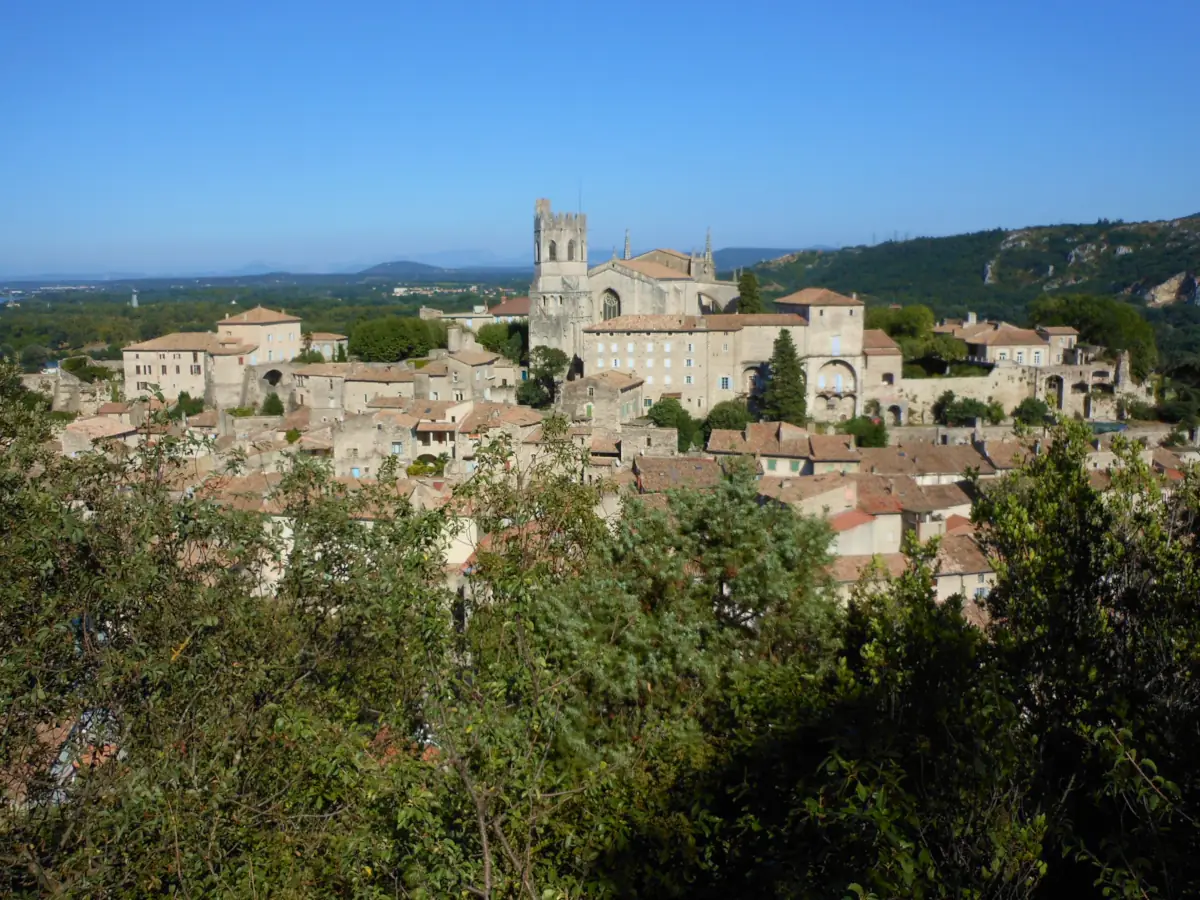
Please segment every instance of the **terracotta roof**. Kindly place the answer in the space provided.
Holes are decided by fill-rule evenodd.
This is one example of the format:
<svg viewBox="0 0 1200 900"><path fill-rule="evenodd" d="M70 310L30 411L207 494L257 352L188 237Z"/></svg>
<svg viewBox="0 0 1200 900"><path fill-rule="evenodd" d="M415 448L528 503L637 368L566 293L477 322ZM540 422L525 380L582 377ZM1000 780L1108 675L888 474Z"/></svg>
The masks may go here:
<svg viewBox="0 0 1200 900"><path fill-rule="evenodd" d="M500 354L487 351L464 350L449 354L449 358L472 367L477 366L490 364L500 358Z"/></svg>
<svg viewBox="0 0 1200 900"><path fill-rule="evenodd" d="M202 352L214 355L227 355L250 353L257 345L243 343L236 339L223 338L213 332L181 332L166 335L146 341L129 345L123 348L123 352L140 351L163 352L181 352L185 351Z"/></svg>
<svg viewBox="0 0 1200 900"><path fill-rule="evenodd" d="M713 331L719 330L726 331L737 330L742 327L767 326L775 327L798 326L807 326L809 322L808 318L802 315L794 313L760 313L756 314L723 313L712 314L707 317L710 326L708 330Z"/></svg>
<svg viewBox="0 0 1200 900"><path fill-rule="evenodd" d="M112 438L134 434L138 431L134 426L125 424L107 416L97 416L77 419L66 426L65 430L93 441L108 438Z"/></svg>
<svg viewBox="0 0 1200 900"><path fill-rule="evenodd" d="M720 466L716 459L677 457L657 458L653 457L637 457L634 463L634 470L638 478L638 485L643 492L652 493L681 488L703 489L714 487L721 482L722 474Z"/></svg>
<svg viewBox="0 0 1200 900"><path fill-rule="evenodd" d="M896 578L903 574L907 566L907 560L903 554L852 555L836 557L828 568L833 581L844 584L857 582L865 572L876 566L884 578Z"/></svg>
<svg viewBox="0 0 1200 900"><path fill-rule="evenodd" d="M579 380L583 383L592 382L622 390L627 390L644 383L644 378L612 370L601 370L590 374Z"/></svg>
<svg viewBox="0 0 1200 900"><path fill-rule="evenodd" d="M853 446L853 435L810 435L811 454L813 461L860 461L862 452Z"/></svg>
<svg viewBox="0 0 1200 900"><path fill-rule="evenodd" d="M257 306L250 310L230 316L220 321L217 325L234 324L267 324L291 322L300 322L300 317L289 315L284 312L271 310L261 306Z"/></svg>
<svg viewBox="0 0 1200 900"><path fill-rule="evenodd" d="M204 428L215 427L218 423L218 412L214 409L204 410L197 414L187 416L187 424L191 427Z"/></svg>
<svg viewBox="0 0 1200 900"><path fill-rule="evenodd" d="M627 260L621 259L615 261L616 265L627 268L651 278L658 280L691 280L691 276L685 273L660 263L647 259L636 258Z"/></svg>
<svg viewBox="0 0 1200 900"><path fill-rule="evenodd" d="M591 333L624 332L692 332L740 330L741 326L731 327L727 325L720 327L711 325L712 320L724 318L720 316L632 315L623 315L583 328L584 332Z"/></svg>
<svg viewBox="0 0 1200 900"><path fill-rule="evenodd" d="M874 522L874 516L859 509L849 509L833 515L828 520L831 527L835 532L843 532Z"/></svg>
<svg viewBox="0 0 1200 900"><path fill-rule="evenodd" d="M428 420L439 419L446 415L451 408L461 405L464 401L442 400L425 400L413 399L407 401L406 411L419 418Z"/></svg>
<svg viewBox="0 0 1200 900"><path fill-rule="evenodd" d="M519 427L526 427L539 424L544 417L543 413L528 407L498 403L476 402L471 412L462 420L460 431L469 434L476 434L505 425L511 425Z"/></svg>
<svg viewBox="0 0 1200 900"><path fill-rule="evenodd" d="M1052 335L1077 335L1080 333L1076 329L1070 326L1044 326L1038 325L1035 330Z"/></svg>
<svg viewBox="0 0 1200 900"><path fill-rule="evenodd" d="M314 341L335 341L346 340L348 339L346 335L324 332L313 332L308 335Z"/></svg>
<svg viewBox="0 0 1200 900"><path fill-rule="evenodd" d="M964 475L969 468L978 469L981 475L995 474L995 468L970 445L941 445L930 444L917 446L860 449L862 471L882 475Z"/></svg>
<svg viewBox="0 0 1200 900"><path fill-rule="evenodd" d="M655 249L638 255L635 259L647 257L654 253L660 253L669 255L684 260L690 260L691 258L688 254L669 248L655 248Z"/></svg>
<svg viewBox="0 0 1200 900"><path fill-rule="evenodd" d="M420 421L415 417L403 411L394 409L383 409L372 414L371 419L378 424L385 424L391 427L412 430Z"/></svg>
<svg viewBox="0 0 1200 900"><path fill-rule="evenodd" d="M594 454L603 454L616 455L620 453L619 439L609 434L597 434L592 437L590 448L590 452Z"/></svg>
<svg viewBox="0 0 1200 900"><path fill-rule="evenodd" d="M853 483L848 475L838 472L804 476L788 477L763 476L758 483L758 492L760 496L770 497L782 503L795 504L833 492L851 490L842 506L850 506L853 502Z"/></svg>
<svg viewBox="0 0 1200 900"><path fill-rule="evenodd" d="M987 441L983 447L984 453L996 470L1000 471L1016 469L1033 455L1032 448L1022 441Z"/></svg>
<svg viewBox="0 0 1200 900"><path fill-rule="evenodd" d="M438 421L426 421L419 421L416 427L416 432L433 432L458 431L461 423L453 423Z"/></svg>
<svg viewBox="0 0 1200 900"><path fill-rule="evenodd" d="M939 574L958 575L993 573L994 568L972 535L962 534L947 534L941 540L937 556Z"/></svg>
<svg viewBox="0 0 1200 900"><path fill-rule="evenodd" d="M988 330L977 332L963 338L967 343L972 344L990 346L1016 346L1043 345L1047 343L1045 338L1037 332L1029 329L1022 329L1004 323L1000 323Z"/></svg>
<svg viewBox="0 0 1200 900"><path fill-rule="evenodd" d="M716 428L709 437L708 452L775 456L787 458L807 458L811 455L810 436L804 429L786 423L772 422L762 422L748 424L744 433Z"/></svg>
<svg viewBox="0 0 1200 900"><path fill-rule="evenodd" d="M324 362L305 365L294 370L293 375L305 377L311 376L324 377L344 377L349 370L351 364L347 362L340 363L332 362Z"/></svg>
<svg viewBox="0 0 1200 900"><path fill-rule="evenodd" d="M903 510L921 513L934 513L952 508L971 505L971 499L959 485L955 484L917 486L915 491L901 498Z"/></svg>
<svg viewBox="0 0 1200 900"><path fill-rule="evenodd" d="M107 402L98 407L97 411L97 415L115 415L126 414L132 411L131 403L113 402Z"/></svg>
<svg viewBox="0 0 1200 900"><path fill-rule="evenodd" d="M414 378L414 369L393 364L353 363L344 376L346 381L385 383L395 383L412 382Z"/></svg>
<svg viewBox="0 0 1200 900"><path fill-rule="evenodd" d="M490 312L494 317L511 316L528 316L530 313L530 299L527 295L522 297L512 297L504 300L496 306L491 308Z"/></svg>
<svg viewBox="0 0 1200 900"><path fill-rule="evenodd" d="M368 401L367 407L371 409L402 409L407 408L411 398L376 395Z"/></svg>
<svg viewBox="0 0 1200 900"><path fill-rule="evenodd" d="M863 302L854 298L843 295L828 289L812 287L814 288L806 288L776 300L776 306L787 305L818 306L864 306Z"/></svg>
<svg viewBox="0 0 1200 900"><path fill-rule="evenodd" d="M871 355L901 355L901 350L898 344L882 330L874 329L864 329L863 334L863 340L862 344L864 353Z"/></svg>
<svg viewBox="0 0 1200 900"><path fill-rule="evenodd" d="M975 527L969 518L958 514L954 514L946 518L946 535L963 534L974 534Z"/></svg>
<svg viewBox="0 0 1200 900"><path fill-rule="evenodd" d="M449 374L449 368L445 360L435 360L414 371L430 376L445 376Z"/></svg>

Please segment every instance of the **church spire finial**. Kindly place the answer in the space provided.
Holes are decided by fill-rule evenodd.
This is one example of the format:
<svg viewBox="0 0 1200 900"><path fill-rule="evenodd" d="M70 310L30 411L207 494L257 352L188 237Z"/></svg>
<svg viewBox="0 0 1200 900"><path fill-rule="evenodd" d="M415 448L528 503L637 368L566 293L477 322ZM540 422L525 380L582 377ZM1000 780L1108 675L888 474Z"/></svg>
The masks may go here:
<svg viewBox="0 0 1200 900"><path fill-rule="evenodd" d="M631 249L630 230L626 228L625 234L624 255L624 259L628 260L632 258Z"/></svg>
<svg viewBox="0 0 1200 900"><path fill-rule="evenodd" d="M706 235L705 260L710 263L713 262L711 227L708 227Z"/></svg>

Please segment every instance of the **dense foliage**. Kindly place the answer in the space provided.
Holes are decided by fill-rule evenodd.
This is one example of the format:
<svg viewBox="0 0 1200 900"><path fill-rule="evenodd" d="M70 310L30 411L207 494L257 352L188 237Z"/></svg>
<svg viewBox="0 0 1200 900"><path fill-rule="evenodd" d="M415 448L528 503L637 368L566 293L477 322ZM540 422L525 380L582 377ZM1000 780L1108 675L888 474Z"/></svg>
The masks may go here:
<svg viewBox="0 0 1200 900"><path fill-rule="evenodd" d="M755 418L745 403L740 400L726 400L718 403L711 407L703 425L703 434L705 443L714 429L731 430L741 432Z"/></svg>
<svg viewBox="0 0 1200 900"><path fill-rule="evenodd" d="M479 328L476 338L480 345L493 352L501 354L515 364L520 364L527 361L528 345L528 324L515 322L511 323L498 322L485 325Z"/></svg>
<svg viewBox="0 0 1200 900"><path fill-rule="evenodd" d="M647 418L658 427L677 429L677 450L682 453L701 447L711 429L706 429L703 422L692 417L677 398L663 397L654 403L646 413Z"/></svg>
<svg viewBox="0 0 1200 900"><path fill-rule="evenodd" d="M753 314L765 312L765 308L756 274L748 270L741 274L738 281L739 294L736 310L739 314Z"/></svg>
<svg viewBox="0 0 1200 900"><path fill-rule="evenodd" d="M953 391L944 391L932 407L932 413L936 423L949 426L966 426L975 424L976 420L984 421L993 425L1001 423L1005 417L1005 411L1002 405L995 401L984 401L973 398L957 397Z"/></svg>
<svg viewBox="0 0 1200 900"><path fill-rule="evenodd" d="M867 448L879 448L888 446L889 440L887 428L882 419L877 415L866 415L855 417L838 424L838 432L855 436L857 446Z"/></svg>
<svg viewBox="0 0 1200 900"><path fill-rule="evenodd" d="M364 321L353 329L349 339L350 353L363 361L370 362L395 362L406 359L425 357L432 349L446 346L446 324L436 320L425 320L415 317L385 316Z"/></svg>
<svg viewBox="0 0 1200 900"><path fill-rule="evenodd" d="M769 362L769 376L766 386L758 400L760 418L771 421L785 422L802 427L806 423L807 404L804 371L798 356L794 342L789 331L781 329L774 343L772 356Z"/></svg>
<svg viewBox="0 0 1200 900"><path fill-rule="evenodd" d="M1159 363L1154 330L1136 307L1117 299L1076 294L1039 296L1030 306L1029 317L1032 322L1043 325L1068 325L1078 329L1081 343L1098 345L1112 352L1129 350L1134 378L1141 380Z"/></svg>
<svg viewBox="0 0 1200 900"><path fill-rule="evenodd" d="M519 384L516 393L518 403L538 408L548 408L557 397L561 379L566 375L570 362L565 352L556 348L545 346L537 346L530 352L528 378Z"/></svg>
<svg viewBox="0 0 1200 900"><path fill-rule="evenodd" d="M275 489L272 517L169 489L194 447L168 434L139 455L60 457L46 449L51 425L10 368L0 367L0 874L5 895L116 898L150 896L579 898L940 897L1193 897L1200 891L1200 565L1200 486L1191 473L1167 495L1132 447L1116 443L1125 467L1102 498L1085 469L1088 430L1068 423L1018 475L981 487L975 518L998 567L985 631L965 622L961 601L936 602L931 547L910 546L910 568L894 585L858 588L843 608L824 577L830 534L824 523L759 499L752 472L735 465L715 491L671 493L662 505L632 501L608 524L595 515L604 487L577 478L586 456L552 417L542 455L522 462L504 439L479 451L479 470L451 509L418 511L390 487L391 470L349 492L316 462L300 460ZM448 591L440 554L456 527L455 508L489 541L476 544L463 593Z"/></svg>

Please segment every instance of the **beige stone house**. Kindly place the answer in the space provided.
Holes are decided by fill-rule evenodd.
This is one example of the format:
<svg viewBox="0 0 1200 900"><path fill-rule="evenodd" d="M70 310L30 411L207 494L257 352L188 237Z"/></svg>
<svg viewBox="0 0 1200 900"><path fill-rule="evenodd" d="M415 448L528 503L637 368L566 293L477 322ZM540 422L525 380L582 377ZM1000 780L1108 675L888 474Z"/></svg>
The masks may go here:
<svg viewBox="0 0 1200 900"><path fill-rule="evenodd" d="M259 306L250 310L230 316L217 323L218 334L223 338L234 338L257 349L250 351L250 365L273 361L285 362L294 359L303 349L300 318L281 311L276 311Z"/></svg>
<svg viewBox="0 0 1200 900"><path fill-rule="evenodd" d="M207 405L222 406L236 406L240 400L246 365L253 356L256 345L245 343L240 337L203 332L172 334L127 346L122 350L126 397L132 399L151 396L158 390L169 401L174 401L182 391L194 398L203 398Z"/></svg>
<svg viewBox="0 0 1200 900"><path fill-rule="evenodd" d="M642 388L645 380L635 375L610 369L563 383L561 394L560 407L568 418L575 421L594 420L607 424L626 423L643 415L644 411Z"/></svg>

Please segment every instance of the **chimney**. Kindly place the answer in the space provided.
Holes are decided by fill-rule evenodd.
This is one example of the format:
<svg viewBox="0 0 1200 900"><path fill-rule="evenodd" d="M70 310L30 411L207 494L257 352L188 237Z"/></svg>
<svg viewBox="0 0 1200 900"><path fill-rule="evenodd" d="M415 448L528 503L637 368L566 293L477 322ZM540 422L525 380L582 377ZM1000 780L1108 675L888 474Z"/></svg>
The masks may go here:
<svg viewBox="0 0 1200 900"><path fill-rule="evenodd" d="M974 312L968 312L966 318L966 324L971 325L977 324L977 314Z"/></svg>
<svg viewBox="0 0 1200 900"><path fill-rule="evenodd" d="M858 295L856 291L852 293L852 299L857 300L858 300Z"/></svg>
<svg viewBox="0 0 1200 900"><path fill-rule="evenodd" d="M462 349L463 337L461 328L456 325L448 327L447 336L447 348L450 353L458 352Z"/></svg>

